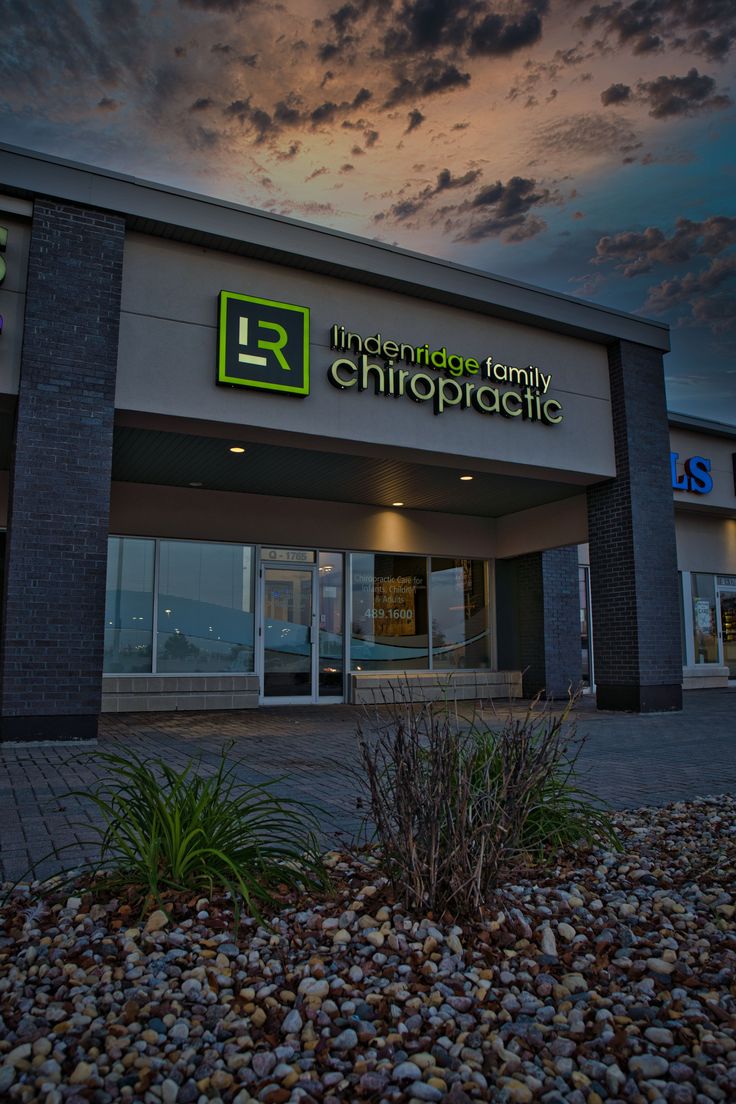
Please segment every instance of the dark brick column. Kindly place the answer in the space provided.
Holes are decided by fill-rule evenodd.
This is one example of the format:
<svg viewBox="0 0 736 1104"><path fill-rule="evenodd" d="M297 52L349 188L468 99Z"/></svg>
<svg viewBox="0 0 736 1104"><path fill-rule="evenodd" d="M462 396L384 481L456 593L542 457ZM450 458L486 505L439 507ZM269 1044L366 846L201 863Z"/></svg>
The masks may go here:
<svg viewBox="0 0 736 1104"><path fill-rule="evenodd" d="M624 342L608 351L617 478L588 489L588 513L594 656L598 708L645 712L682 709L682 663L673 499L669 460L669 440L661 353L646 347Z"/></svg>
<svg viewBox="0 0 736 1104"><path fill-rule="evenodd" d="M10 478L10 496L0 658L0 740L95 738L100 707L112 437L124 237L124 220L96 211L37 199L33 215L20 383Z"/></svg>
<svg viewBox="0 0 736 1104"><path fill-rule="evenodd" d="M577 549L573 546L533 553L496 563L496 589L498 628L498 660L500 669L521 669L523 673L523 694L529 698L541 690L548 698L565 698L571 686L576 687L581 683L581 648L579 614L578 566Z"/></svg>

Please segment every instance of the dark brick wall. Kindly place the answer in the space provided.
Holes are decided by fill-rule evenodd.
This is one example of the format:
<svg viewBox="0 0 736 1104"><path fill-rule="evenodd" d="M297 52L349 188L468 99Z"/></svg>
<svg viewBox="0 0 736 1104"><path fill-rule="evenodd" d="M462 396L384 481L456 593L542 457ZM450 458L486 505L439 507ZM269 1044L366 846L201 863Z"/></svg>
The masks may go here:
<svg viewBox="0 0 736 1104"><path fill-rule="evenodd" d="M498 663L500 669L521 669L523 673L523 693L529 697L541 691L550 698L566 697L570 686L578 686L581 680L581 654L579 621L577 549L573 546L533 553L496 563L496 598L498 637Z"/></svg>
<svg viewBox="0 0 736 1104"><path fill-rule="evenodd" d="M578 687L582 680L582 664L580 618L578 552L576 545L545 551L542 556L542 566L544 601L545 685L547 694L552 697L566 697L571 686Z"/></svg>
<svg viewBox="0 0 736 1104"><path fill-rule="evenodd" d="M34 205L20 381L12 462L0 660L0 737L7 739L83 738L95 735L100 703L113 418L124 238L124 220L96 211L39 199Z"/></svg>
<svg viewBox="0 0 736 1104"><path fill-rule="evenodd" d="M673 499L669 462L669 441L661 355L654 350L624 341L608 351L617 478L588 489L588 511L595 674L599 707L649 711L681 708L682 666Z"/></svg>

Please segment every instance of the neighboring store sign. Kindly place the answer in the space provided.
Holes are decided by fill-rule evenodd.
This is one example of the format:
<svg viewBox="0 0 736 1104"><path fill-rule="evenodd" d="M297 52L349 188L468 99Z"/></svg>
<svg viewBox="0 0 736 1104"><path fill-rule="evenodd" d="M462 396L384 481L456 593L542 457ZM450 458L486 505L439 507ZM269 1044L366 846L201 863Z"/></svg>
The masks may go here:
<svg viewBox="0 0 736 1104"><path fill-rule="evenodd" d="M5 227L0 227L0 284L4 281L7 269L6 263L2 255L6 252L8 232ZM3 316L0 314L0 333L2 335L4 323Z"/></svg>
<svg viewBox="0 0 736 1104"><path fill-rule="evenodd" d="M710 459L699 456L690 457L683 462L683 473L678 473L678 465L679 453L671 452L671 466L672 486L674 490L684 491L705 496L713 490L713 480L710 474L711 470L711 463Z"/></svg>
<svg viewBox="0 0 736 1104"><path fill-rule="evenodd" d="M430 402L435 414L439 415L452 408L473 409L480 413L540 422L547 425L557 425L563 421L562 404L554 398L546 398L552 377L535 366L517 367L498 362L492 355L479 358L448 352L446 346L431 350L427 343L417 346L382 338L380 333L365 337L348 331L336 322L330 329L330 346L333 350L350 353L333 361L328 370L328 381L340 391L354 387L360 392L373 388L374 394L394 398L405 396L418 403Z"/></svg>
<svg viewBox="0 0 736 1104"><path fill-rule="evenodd" d="M219 322L218 383L304 395L309 394L309 309L301 306L223 291L220 293Z"/></svg>
<svg viewBox="0 0 736 1104"><path fill-rule="evenodd" d="M716 577L717 585L724 587L732 587L736 588L736 575L726 576L720 576L720 575Z"/></svg>

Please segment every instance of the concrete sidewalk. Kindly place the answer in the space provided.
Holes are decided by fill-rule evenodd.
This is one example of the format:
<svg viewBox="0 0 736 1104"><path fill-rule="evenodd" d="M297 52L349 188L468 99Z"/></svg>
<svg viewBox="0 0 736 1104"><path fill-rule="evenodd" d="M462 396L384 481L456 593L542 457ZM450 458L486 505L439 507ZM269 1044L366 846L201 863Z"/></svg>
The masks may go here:
<svg viewBox="0 0 736 1104"><path fill-rule="evenodd" d="M39 878L94 856L94 850L83 845L96 812L88 798L61 796L71 789L84 791L105 773L98 760L100 750L124 754L128 748L143 756L159 756L175 767L196 756L212 768L225 750L237 765L238 778L253 783L276 781L278 791L316 803L326 839L354 835L362 818L355 805L359 786L351 768L356 765L356 726L363 710L349 705L272 708L223 713L109 714L102 717L99 742L91 747L40 745L0 748L0 880L22 878L33 864ZM579 732L587 737L578 765L584 786L616 808L665 803L707 794L736 793L736 688L686 693L683 713L644 716L596 712L592 699L583 698L575 713ZM500 717L509 709L499 705Z"/></svg>

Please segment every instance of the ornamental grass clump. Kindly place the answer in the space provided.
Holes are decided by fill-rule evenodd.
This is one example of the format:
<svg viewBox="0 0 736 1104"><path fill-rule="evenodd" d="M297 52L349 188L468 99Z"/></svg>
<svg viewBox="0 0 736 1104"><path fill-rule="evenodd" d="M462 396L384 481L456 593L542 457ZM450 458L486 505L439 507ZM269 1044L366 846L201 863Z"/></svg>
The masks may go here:
<svg viewBox="0 0 736 1104"><path fill-rule="evenodd" d="M317 841L318 825L314 810L298 800L277 796L272 784L246 785L237 779L235 763L228 766L224 752L216 770L207 774L197 760L178 770L161 759L103 753L95 758L107 767L107 776L91 789L73 794L94 802L103 824L90 826L100 850L99 859L86 865L89 870L105 873L104 888L136 896L144 905L160 904L180 891L208 895L228 891L232 898L237 925L242 906L259 918L262 907L274 904L275 893L290 889L323 887L326 881Z"/></svg>
<svg viewBox="0 0 736 1104"><path fill-rule="evenodd" d="M521 861L542 861L560 847L594 842L601 837L609 845L617 842L608 817L575 782L574 770L581 743L570 720L573 699L559 714L536 699L523 714L488 723L478 710L468 720L453 703L409 703L402 687L390 702L366 717L358 731L365 789L378 848L395 891L412 907L461 918L474 917L487 904L502 875Z"/></svg>

